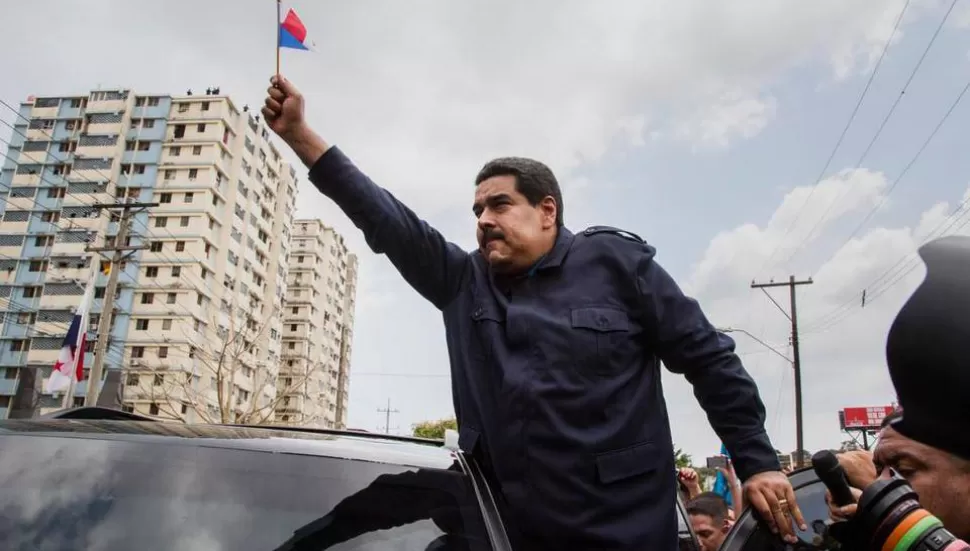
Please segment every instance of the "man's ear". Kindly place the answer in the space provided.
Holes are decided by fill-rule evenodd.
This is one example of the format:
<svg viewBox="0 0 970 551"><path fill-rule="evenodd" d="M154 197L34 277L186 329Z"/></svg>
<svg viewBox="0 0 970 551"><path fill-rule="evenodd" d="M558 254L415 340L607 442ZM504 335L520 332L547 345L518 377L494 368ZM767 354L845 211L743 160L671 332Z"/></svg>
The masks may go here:
<svg viewBox="0 0 970 551"><path fill-rule="evenodd" d="M557 215L559 208L555 199L551 196L547 196L541 200L537 206L542 215L543 228L550 228L556 226Z"/></svg>
<svg viewBox="0 0 970 551"><path fill-rule="evenodd" d="M722 533L726 534L731 530L732 526L730 519L726 518L725 518L721 529Z"/></svg>

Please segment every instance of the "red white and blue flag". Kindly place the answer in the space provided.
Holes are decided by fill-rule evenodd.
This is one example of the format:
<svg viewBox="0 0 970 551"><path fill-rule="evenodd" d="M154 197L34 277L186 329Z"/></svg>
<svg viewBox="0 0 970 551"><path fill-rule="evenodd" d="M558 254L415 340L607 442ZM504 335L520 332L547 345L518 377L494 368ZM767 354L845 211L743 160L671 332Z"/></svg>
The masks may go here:
<svg viewBox="0 0 970 551"><path fill-rule="evenodd" d="M95 286L93 281L87 285L80 305L76 311L54 367L46 385L46 392L51 393L66 392L73 382L77 382L83 380L83 367L89 320L89 312L93 298Z"/></svg>
<svg viewBox="0 0 970 551"><path fill-rule="evenodd" d="M288 8L284 8L282 20L281 21L278 36L278 47L285 48L313 51L314 47L314 42L310 40L305 26L294 10Z"/></svg>

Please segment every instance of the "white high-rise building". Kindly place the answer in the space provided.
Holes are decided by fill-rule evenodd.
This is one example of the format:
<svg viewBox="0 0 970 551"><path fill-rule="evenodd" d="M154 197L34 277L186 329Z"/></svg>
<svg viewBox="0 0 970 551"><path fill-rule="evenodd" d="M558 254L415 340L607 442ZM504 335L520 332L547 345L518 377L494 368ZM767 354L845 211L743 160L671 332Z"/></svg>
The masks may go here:
<svg viewBox="0 0 970 551"><path fill-rule="evenodd" d="M277 422L329 428L345 428L348 394L354 306L356 298L357 258L347 250L342 236L319 220L295 220L288 261L289 274L283 324L283 360L278 387L281 392L287 392L277 407Z"/></svg>
<svg viewBox="0 0 970 551"><path fill-rule="evenodd" d="M139 95L130 90L100 90L80 95L34 98L22 104L9 141L9 155L0 172L0 193L4 198L0 231L0 296L8 298L0 338L0 417L27 416L61 404L57 397L43 394L40 383L52 367L85 284L97 273L91 331L95 329L102 309L107 275L96 270L103 262L85 247L111 245L119 230L117 220L95 204L133 201L159 204L132 217L128 245L139 246L121 267L105 369L122 369L125 409L190 422L271 422L278 402L276 387L281 354L281 318L297 185L294 169L283 161L263 123L214 89L203 95ZM86 381L77 388L78 401L86 394ZM88 352L84 363L89 367L94 359ZM90 352L96 335L89 334Z"/></svg>

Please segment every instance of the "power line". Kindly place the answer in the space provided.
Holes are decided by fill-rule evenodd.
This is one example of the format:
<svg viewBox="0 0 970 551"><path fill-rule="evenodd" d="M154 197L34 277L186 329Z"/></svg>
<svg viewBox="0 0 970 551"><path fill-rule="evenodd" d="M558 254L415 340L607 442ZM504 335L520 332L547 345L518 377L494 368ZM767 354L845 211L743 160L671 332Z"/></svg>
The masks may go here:
<svg viewBox="0 0 970 551"><path fill-rule="evenodd" d="M809 328L804 332L809 333L823 332L825 328L829 328L842 321L849 316L843 314L854 312L854 306L863 307L862 300L865 295L865 304L870 304L887 290L900 281L919 265L918 249L923 245L932 240L945 234L958 223L961 224L951 233L959 233L970 221L970 193L953 211L950 215L933 228L920 242L914 251L909 252L864 287L862 291L833 309L808 323ZM879 284L885 280L889 283Z"/></svg>
<svg viewBox="0 0 970 551"><path fill-rule="evenodd" d="M888 122L892 117L931 49L949 17L958 0L953 0L928 43L924 49L920 57L890 108L882 120L875 133L854 165L856 167L861 167L876 142L881 135ZM816 222L800 243L785 260L783 264L789 263L803 248L811 239L815 232L827 218L832 209L836 204L840 204L851 187L847 185L843 190L834 200L830 202L820 218ZM902 12L892 33L895 34L902 16Z"/></svg>
<svg viewBox="0 0 970 551"><path fill-rule="evenodd" d="M783 234L778 243L756 272L761 272L780 250L785 239L790 233L798 221L802 213L809 203L812 197L817 190L849 131L869 91L877 73L899 28L904 15L909 7L910 0L906 1L896 20L892 31L885 43L881 53L848 119L827 158L822 168L814 180L812 188Z"/></svg>

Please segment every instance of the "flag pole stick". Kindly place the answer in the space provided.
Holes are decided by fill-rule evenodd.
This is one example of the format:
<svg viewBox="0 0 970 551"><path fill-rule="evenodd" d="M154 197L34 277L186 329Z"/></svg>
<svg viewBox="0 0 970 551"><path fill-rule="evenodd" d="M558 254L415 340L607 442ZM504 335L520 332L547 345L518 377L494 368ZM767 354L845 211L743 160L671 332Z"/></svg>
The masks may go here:
<svg viewBox="0 0 970 551"><path fill-rule="evenodd" d="M276 28L277 32L276 49L276 76L280 77L280 47L282 28L281 29L282 19L282 0L277 0L277 23Z"/></svg>

